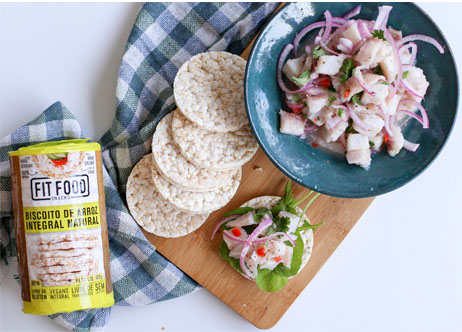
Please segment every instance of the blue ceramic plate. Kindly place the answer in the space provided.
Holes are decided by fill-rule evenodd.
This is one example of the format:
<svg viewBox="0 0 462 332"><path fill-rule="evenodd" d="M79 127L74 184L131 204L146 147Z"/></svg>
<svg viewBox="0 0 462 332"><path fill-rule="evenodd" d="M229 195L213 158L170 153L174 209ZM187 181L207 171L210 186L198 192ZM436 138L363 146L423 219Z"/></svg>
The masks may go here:
<svg viewBox="0 0 462 332"><path fill-rule="evenodd" d="M392 159L384 150L374 156L369 170L347 163L344 157L330 154L315 148L305 141L293 136L279 133L279 117L278 112L282 107L282 93L277 85L276 74L278 57L286 44L293 43L295 35L307 25L324 19L323 13L327 9L335 16L341 16L358 5L357 3L290 3L279 10L267 24L253 46L248 61L245 78L245 94L247 113L254 133L262 149L273 163L284 173L299 184L324 194L341 197L356 198L375 196L389 192L402 186L414 178L430 165L442 149L451 132L457 111L459 90L456 66L451 50L440 30L425 12L412 3L393 3L388 25L403 32L404 36L417 33L431 36L438 40L446 52L441 55L435 47L427 43L417 41L418 47L417 66L423 69L430 86L423 102L429 116L430 128L425 131L417 121L410 120L403 133L408 141L420 143L420 148L414 153L404 150ZM379 3L363 3L361 12L356 18L376 20ZM302 47L313 35L309 34L302 41Z"/></svg>

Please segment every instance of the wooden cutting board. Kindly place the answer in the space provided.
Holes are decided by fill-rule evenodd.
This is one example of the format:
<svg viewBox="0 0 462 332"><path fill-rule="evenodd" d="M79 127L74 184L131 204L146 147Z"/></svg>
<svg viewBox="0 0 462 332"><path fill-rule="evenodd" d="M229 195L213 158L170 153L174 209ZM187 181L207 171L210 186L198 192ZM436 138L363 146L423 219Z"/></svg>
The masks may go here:
<svg viewBox="0 0 462 332"><path fill-rule="evenodd" d="M203 226L194 232L184 237L173 239L161 238L149 233L144 232L146 236L155 246L160 253L177 266L197 282L258 328L267 329L275 325L328 259L350 231L361 216L372 202L374 198L356 199L344 199L321 195L317 199L306 213L313 225L324 221L326 224L314 231L314 245L311 257L306 266L297 276L289 280L285 287L281 291L274 293L267 293L259 289L254 282L247 280L230 267L227 263L219 257L218 253L222 238L221 231L212 242L210 238L215 225L222 219L223 214L237 207L255 197L267 195L283 196L285 183L289 179L274 166L260 148L252 159L244 166L241 184L234 198L223 208L211 214ZM295 198L299 198L306 194L309 190L299 185L293 184L293 191ZM243 58L247 59L253 42L242 54Z"/></svg>

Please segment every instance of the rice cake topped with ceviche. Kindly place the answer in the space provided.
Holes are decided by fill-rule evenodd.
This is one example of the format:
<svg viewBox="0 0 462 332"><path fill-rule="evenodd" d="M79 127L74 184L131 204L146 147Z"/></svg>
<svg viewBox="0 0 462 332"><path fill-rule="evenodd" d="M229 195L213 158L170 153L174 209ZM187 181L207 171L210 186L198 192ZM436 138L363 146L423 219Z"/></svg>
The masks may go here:
<svg viewBox="0 0 462 332"><path fill-rule="evenodd" d="M127 184L127 201L130 212L137 222L141 226L147 231L159 236L172 238L186 235L192 232L198 228L205 222L209 215L208 213L202 214L186 213L178 210L163 198L157 191L152 179L151 171L152 167L152 154L147 154L134 167L129 177Z"/></svg>
<svg viewBox="0 0 462 332"><path fill-rule="evenodd" d="M225 52L209 52L195 55L181 66L174 80L174 95L176 103L181 112L191 121L208 130L218 132L227 132L236 130L243 127L248 122L244 104L244 77L246 61L237 55Z"/></svg>
<svg viewBox="0 0 462 332"><path fill-rule="evenodd" d="M219 229L222 229L223 237L219 253L220 257L229 263L231 267L249 280L254 280L259 288L268 292L275 292L283 288L289 279L297 275L307 263L312 251L314 239L312 230L323 224L311 225L304 212L319 195L310 192L301 199L296 201L292 194L291 184L289 180L286 185L284 197L270 196L257 197L245 203L240 207L225 214L223 219L215 226L212 235L212 240ZM304 210L297 206L302 202L310 198Z"/></svg>
<svg viewBox="0 0 462 332"><path fill-rule="evenodd" d="M242 170L240 168L233 176L230 182L218 188L203 192L194 192L184 190L170 183L160 176L160 175L155 168L151 168L152 179L157 190L163 198L182 211L196 213L206 213L214 211L224 206L229 202L236 192L239 186L242 174Z"/></svg>
<svg viewBox="0 0 462 332"><path fill-rule="evenodd" d="M173 115L172 128L172 132L174 140L184 157L196 166L216 170L223 170L237 168L241 166L251 159L258 149L258 144L253 135L247 120L247 124L242 128L233 132L223 133L211 132L200 127L183 116L182 112L177 112Z"/></svg>
<svg viewBox="0 0 462 332"><path fill-rule="evenodd" d="M222 171L200 168L186 160L181 153L174 141L171 130L173 115L180 112L175 110L164 117L158 124L152 140L152 152L154 165L159 173L169 182L182 189L190 191L206 191L211 190L230 182L233 176L238 170L236 169Z"/></svg>

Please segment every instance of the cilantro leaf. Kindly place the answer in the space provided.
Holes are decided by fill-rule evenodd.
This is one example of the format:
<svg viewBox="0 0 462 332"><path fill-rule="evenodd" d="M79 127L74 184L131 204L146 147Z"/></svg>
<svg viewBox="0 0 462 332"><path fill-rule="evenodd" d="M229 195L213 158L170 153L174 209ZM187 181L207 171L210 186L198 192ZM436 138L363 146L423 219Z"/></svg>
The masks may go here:
<svg viewBox="0 0 462 332"><path fill-rule="evenodd" d="M353 74L354 66L354 62L353 58L347 58L349 59L345 59L341 67L341 71L345 74L341 74L339 77L339 80L342 84L346 82Z"/></svg>
<svg viewBox="0 0 462 332"><path fill-rule="evenodd" d="M379 65L377 66L372 69L373 73L379 75L383 75L383 72L380 66Z"/></svg>
<svg viewBox="0 0 462 332"><path fill-rule="evenodd" d="M402 78L405 79L406 79L409 73L408 71L404 71L402 74Z"/></svg>
<svg viewBox="0 0 462 332"><path fill-rule="evenodd" d="M309 69L304 72L298 77L293 76L292 79L295 83L297 85L300 87L304 87L310 80L311 71Z"/></svg>
<svg viewBox="0 0 462 332"><path fill-rule="evenodd" d="M369 143L369 145L371 148L376 145L372 142L370 140Z"/></svg>
<svg viewBox="0 0 462 332"><path fill-rule="evenodd" d="M309 224L305 219L304 225L300 226L297 228L297 232L299 232L310 229L314 230L321 226L325 224L324 222L317 224L313 225Z"/></svg>
<svg viewBox="0 0 462 332"><path fill-rule="evenodd" d="M281 217L277 217L273 218L273 223L275 226L273 229L274 233L279 232L288 232L289 230L290 219L288 217L284 217L280 218Z"/></svg>
<svg viewBox="0 0 462 332"><path fill-rule="evenodd" d="M373 31L372 36L376 38L381 39L385 41L386 41L386 38L384 36L384 31L382 30L377 30L377 29Z"/></svg>
<svg viewBox="0 0 462 332"><path fill-rule="evenodd" d="M270 212L271 211L267 208L262 207L264 208L259 208L255 210L254 215L254 219L257 223L262 219L265 214L269 214Z"/></svg>
<svg viewBox="0 0 462 332"><path fill-rule="evenodd" d="M313 48L312 55L314 59L318 59L320 57L329 54L319 45L318 45Z"/></svg>
<svg viewBox="0 0 462 332"><path fill-rule="evenodd" d="M344 110L343 109L339 109L338 114L338 116L342 116L344 112Z"/></svg>
<svg viewBox="0 0 462 332"><path fill-rule="evenodd" d="M335 96L330 96L328 99L327 106L331 106L333 102L337 99Z"/></svg>
<svg viewBox="0 0 462 332"><path fill-rule="evenodd" d="M360 100L362 96L363 92L360 92L356 94L351 98L351 103L355 103L359 105L363 105L362 104Z"/></svg>
<svg viewBox="0 0 462 332"><path fill-rule="evenodd" d="M267 292L274 292L278 291L283 288L286 284L289 278L277 274L274 270L264 269L260 269L258 266L258 273L255 281L258 287L263 290Z"/></svg>
<svg viewBox="0 0 462 332"><path fill-rule="evenodd" d="M243 215L251 211L255 210L254 208L248 207L240 207L226 213L223 217L225 217L236 214L237 215Z"/></svg>
<svg viewBox="0 0 462 332"><path fill-rule="evenodd" d="M358 133L353 127L353 122L351 118L348 121L348 126L345 130L345 132L350 134L350 133L354 134Z"/></svg>
<svg viewBox="0 0 462 332"><path fill-rule="evenodd" d="M389 82L385 81L379 81L378 83L385 85L389 85Z"/></svg>

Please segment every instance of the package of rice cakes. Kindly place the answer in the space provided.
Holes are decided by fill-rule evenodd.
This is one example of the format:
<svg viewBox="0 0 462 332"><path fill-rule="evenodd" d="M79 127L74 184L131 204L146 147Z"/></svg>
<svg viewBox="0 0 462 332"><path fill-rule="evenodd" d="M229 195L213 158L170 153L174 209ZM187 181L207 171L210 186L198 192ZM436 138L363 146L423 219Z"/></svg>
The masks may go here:
<svg viewBox="0 0 462 332"><path fill-rule="evenodd" d="M60 312L70 312L83 309L107 307L114 305L114 300L109 265L109 253L100 144L81 139L44 143L30 146L9 153L12 175L12 193L20 279L23 304L23 311L28 314L48 315Z"/></svg>

